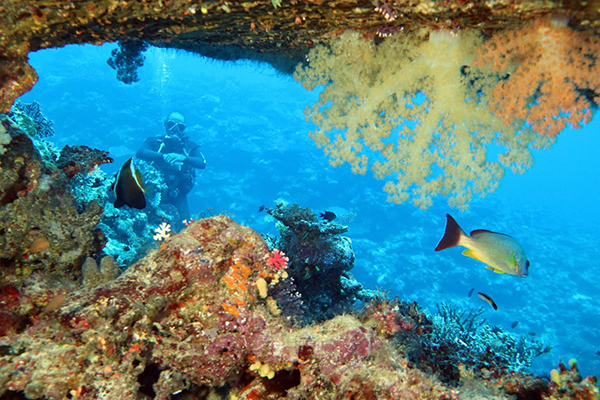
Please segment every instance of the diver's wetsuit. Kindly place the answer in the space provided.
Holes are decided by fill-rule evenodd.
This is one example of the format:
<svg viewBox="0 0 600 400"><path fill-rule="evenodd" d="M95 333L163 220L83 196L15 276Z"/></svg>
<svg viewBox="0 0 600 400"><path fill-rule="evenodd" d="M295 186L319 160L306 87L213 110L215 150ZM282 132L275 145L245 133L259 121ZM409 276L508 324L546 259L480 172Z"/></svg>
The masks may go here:
<svg viewBox="0 0 600 400"><path fill-rule="evenodd" d="M171 204L177 208L181 218L189 218L189 209L187 201L187 195L192 189L194 185L195 175L195 169L204 169L206 166L206 161L200 150L200 146L195 143L188 140L187 137L181 138L175 135L171 136L157 136L147 138L137 152L136 157L152 163L164 173L165 182L168 187L168 193L162 200L163 203ZM184 154L186 158L181 166L170 164L163 159L164 155L171 153Z"/></svg>

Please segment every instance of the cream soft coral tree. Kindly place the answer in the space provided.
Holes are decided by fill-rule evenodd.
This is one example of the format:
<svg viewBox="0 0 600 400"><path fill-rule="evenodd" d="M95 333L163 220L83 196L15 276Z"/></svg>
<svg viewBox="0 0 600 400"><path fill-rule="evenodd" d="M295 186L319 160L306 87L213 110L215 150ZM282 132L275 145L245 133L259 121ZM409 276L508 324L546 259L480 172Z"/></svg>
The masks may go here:
<svg viewBox="0 0 600 400"><path fill-rule="evenodd" d="M451 206L465 209L475 193L483 195L496 189L507 166L520 173L533 163L530 147L548 144L530 131L504 126L489 110L483 94L494 80L469 72L480 38L474 33L453 34L443 31L431 32L428 41L411 35L390 38L377 46L353 32L348 32L333 40L330 47L317 47L309 53L309 64L298 67L295 76L309 91L320 85L325 85L318 102L306 111L307 117L319 127L309 134L319 147L323 148L332 165L337 166L347 162L355 173L363 174L370 168L377 178L389 179L384 188L391 202L402 203L410 199L421 208L428 208L436 195L448 196ZM498 159L490 159L489 144L499 145L502 153Z"/></svg>

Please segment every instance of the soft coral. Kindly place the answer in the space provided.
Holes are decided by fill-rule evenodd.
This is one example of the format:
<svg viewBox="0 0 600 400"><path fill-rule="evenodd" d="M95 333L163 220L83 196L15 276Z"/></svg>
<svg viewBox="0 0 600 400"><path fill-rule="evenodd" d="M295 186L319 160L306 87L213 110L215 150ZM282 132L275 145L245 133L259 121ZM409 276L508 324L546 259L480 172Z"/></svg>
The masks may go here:
<svg viewBox="0 0 600 400"><path fill-rule="evenodd" d="M474 66L489 66L492 70L501 74L501 78L490 95L490 109L508 125L526 122L538 133L553 136L561 132L568 123L578 128L591 119L593 101L590 97L600 91L600 65L597 54L600 53L600 40L588 33L575 31L567 26L567 19L557 17L534 22L518 30L499 33L486 42L479 52Z"/></svg>

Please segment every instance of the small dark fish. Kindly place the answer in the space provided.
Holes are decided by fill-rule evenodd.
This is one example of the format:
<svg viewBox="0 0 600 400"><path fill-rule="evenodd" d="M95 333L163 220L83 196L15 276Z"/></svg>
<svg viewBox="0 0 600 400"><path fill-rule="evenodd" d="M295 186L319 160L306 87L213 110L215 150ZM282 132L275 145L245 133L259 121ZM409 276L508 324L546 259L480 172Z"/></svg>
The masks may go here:
<svg viewBox="0 0 600 400"><path fill-rule="evenodd" d="M145 190L142 180L141 174L133 167L132 158L129 158L121 168L117 176L114 186L114 192L116 199L114 205L115 208L119 208L126 205L132 208L141 209L145 208L146 205Z"/></svg>
<svg viewBox="0 0 600 400"><path fill-rule="evenodd" d="M529 332L527 333L531 336L536 336L536 333L534 332Z"/></svg>
<svg viewBox="0 0 600 400"><path fill-rule="evenodd" d="M261 205L260 207L259 205L258 212L263 212L265 210L265 206L264 205Z"/></svg>
<svg viewBox="0 0 600 400"><path fill-rule="evenodd" d="M511 328L514 328L512 329L516 328L519 323L518 321L514 321L511 325Z"/></svg>
<svg viewBox="0 0 600 400"><path fill-rule="evenodd" d="M493 310L497 310L498 308L496 304L491 297L483 293L479 292L477 293L478 297L489 304L495 309Z"/></svg>
<svg viewBox="0 0 600 400"><path fill-rule="evenodd" d="M471 297L474 291L474 288L473 288L469 291L468 296L469 297Z"/></svg>
<svg viewBox="0 0 600 400"><path fill-rule="evenodd" d="M334 212L328 211L323 212L325 213L320 213L320 217L324 220L325 220L329 222L333 221L336 217L336 215Z"/></svg>
<svg viewBox="0 0 600 400"><path fill-rule="evenodd" d="M596 351L595 355L598 356L600 356L600 350L598 351Z"/></svg>

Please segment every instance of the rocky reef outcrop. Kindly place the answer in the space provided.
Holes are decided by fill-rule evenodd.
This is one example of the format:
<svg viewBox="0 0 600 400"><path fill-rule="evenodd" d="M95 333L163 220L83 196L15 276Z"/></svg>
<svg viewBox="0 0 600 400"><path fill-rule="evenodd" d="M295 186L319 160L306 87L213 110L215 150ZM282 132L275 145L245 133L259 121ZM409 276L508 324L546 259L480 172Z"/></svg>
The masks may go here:
<svg viewBox="0 0 600 400"><path fill-rule="evenodd" d="M390 342L377 317L341 315L322 323L295 329L265 297L286 274L266 263L271 252L260 235L223 215L195 222L113 280L94 287L71 291L37 315L31 315L30 324L19 332L10 332L0 337L0 394L19 393L29 398L128 399L149 398L166 399L175 394L186 398L287 399L449 399L460 398L460 391L410 366L401 351ZM508 398L528 390L540 397L551 393L548 384L539 379L517 373L464 371L464 384L474 391L493 390L497 398ZM585 394L593 393L598 387L588 380Z"/></svg>
<svg viewBox="0 0 600 400"><path fill-rule="evenodd" d="M21 330L30 322L30 314L37 311L62 289L75 288L81 279L81 266L86 257L94 256L104 247L105 239L103 233L97 228L103 209L94 201L78 207L68 187L68 179L65 173L53 164L42 159L31 138L9 119L3 116L0 122L0 132L9 138L0 158L0 334Z"/></svg>
<svg viewBox="0 0 600 400"><path fill-rule="evenodd" d="M96 227L102 216L102 208L94 200L78 208L75 200L68 187L68 177L65 172L53 164L43 161L31 138L7 119L3 119L0 128L10 135L11 141L5 146L6 150L0 157L0 260L5 275L15 273L25 276L38 272L48 275L54 273L77 280L81 275L80 267L85 258L101 250L104 245L104 235Z"/></svg>
<svg viewBox="0 0 600 400"><path fill-rule="evenodd" d="M453 30L474 29L490 32L517 27L532 20L549 15L565 15L580 29L597 31L599 26L597 2L574 1L564 2L533 1L459 0L439 2L403 1L339 0L326 1L268 0L239 2L235 1L149 1L139 2L84 0L80 1L54 0L38 3L21 0L11 0L0 4L0 19L4 22L0 28L0 112L7 112L16 98L32 88L38 79L36 71L28 64L28 54L39 49L59 47L69 44L121 42L121 50L116 53L111 64L117 67L119 77L125 81L135 81L137 64L144 59L136 54L145 42L157 46L183 49L214 58L226 60L247 59L266 61L282 71L292 72L295 66L315 44L325 43L345 30L356 30L368 37L386 37L393 34L420 30L424 28Z"/></svg>

